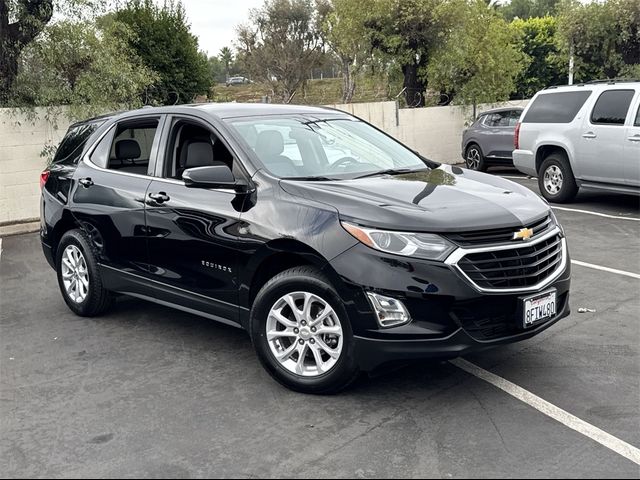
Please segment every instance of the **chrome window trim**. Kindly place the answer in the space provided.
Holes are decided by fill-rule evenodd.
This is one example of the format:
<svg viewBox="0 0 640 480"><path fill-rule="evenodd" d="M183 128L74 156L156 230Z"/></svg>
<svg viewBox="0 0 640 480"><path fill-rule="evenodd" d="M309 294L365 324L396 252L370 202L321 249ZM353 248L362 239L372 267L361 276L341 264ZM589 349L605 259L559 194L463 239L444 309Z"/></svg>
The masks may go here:
<svg viewBox="0 0 640 480"><path fill-rule="evenodd" d="M122 175L137 178L141 178L146 179L150 181L155 178L149 175L144 175L127 172L117 171L119 170L110 169L101 167L90 161L89 157L86 154L83 159L83 163L85 163L88 167L99 171L113 173L111 174Z"/></svg>
<svg viewBox="0 0 640 480"><path fill-rule="evenodd" d="M117 124L130 120L145 119L148 117L133 117L130 119L125 119L118 121L116 121L105 130L91 145L82 158L82 162L89 167L99 171L136 178L142 178L150 180L154 179L153 175L148 174L144 175L127 172L123 172L115 169L104 168L91 161L90 157L94 152L98 145L113 129L117 128ZM157 130L160 130L164 125L162 117L158 117L158 125ZM154 143L160 141L160 132L157 132L154 138ZM154 115L147 118L156 118Z"/></svg>
<svg viewBox="0 0 640 480"><path fill-rule="evenodd" d="M560 264L556 270L547 278L535 285L527 287L509 288L487 288L481 287L477 284L460 268L458 264L466 255L470 254L497 251L514 250L521 248L526 248L535 245L555 236L561 235L561 229L557 226L547 233L534 240L513 245L505 245L471 248L466 248L460 247L450 254L447 258L444 263L461 276L475 289L479 292L484 293L525 293L538 291L545 288L555 281L565 270L567 263L567 249L566 238L561 237L561 259Z"/></svg>

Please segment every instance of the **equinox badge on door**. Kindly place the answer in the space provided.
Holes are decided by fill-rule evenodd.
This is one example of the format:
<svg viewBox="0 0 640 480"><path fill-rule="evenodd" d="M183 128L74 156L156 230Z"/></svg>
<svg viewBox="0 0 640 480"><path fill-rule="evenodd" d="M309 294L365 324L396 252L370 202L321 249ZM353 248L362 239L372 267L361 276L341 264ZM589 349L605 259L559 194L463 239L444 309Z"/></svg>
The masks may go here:
<svg viewBox="0 0 640 480"><path fill-rule="evenodd" d="M232 269L229 267L212 262L211 262L203 260L201 262L203 266L210 268L216 269L220 270L224 272L232 273Z"/></svg>

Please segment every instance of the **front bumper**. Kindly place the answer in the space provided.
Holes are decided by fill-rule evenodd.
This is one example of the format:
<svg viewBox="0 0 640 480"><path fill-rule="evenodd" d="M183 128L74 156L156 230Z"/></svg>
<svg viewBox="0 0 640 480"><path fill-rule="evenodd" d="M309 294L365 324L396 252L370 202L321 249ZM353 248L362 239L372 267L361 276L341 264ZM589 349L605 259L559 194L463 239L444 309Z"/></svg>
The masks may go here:
<svg viewBox="0 0 640 480"><path fill-rule="evenodd" d="M518 331L514 320L514 328L510 329L500 322L496 322L496 327L511 330L512 334L504 336L498 336L489 340L479 340L477 330L472 333L463 326L457 327L450 335L440 338L404 340L370 338L355 336L355 343L356 356L361 369L365 371L370 371L384 364L396 361L404 361L433 358L448 359L483 350L499 345L513 343L528 339L540 333L570 314L569 298L568 293L563 297L561 309L555 317L531 329Z"/></svg>
<svg viewBox="0 0 640 480"><path fill-rule="evenodd" d="M395 361L435 358L452 358L498 345L516 342L533 337L569 314L570 260L566 250L562 269L546 284L540 286L537 290L494 292L479 291L452 265L384 254L362 245L357 245L331 261L330 265L342 279L341 293L350 318L355 339L355 354L361 370L370 371L383 364ZM410 312L412 319L411 323L396 328L380 329L364 291L372 291L401 300ZM521 327L520 299L552 288L557 292L557 313L553 318L526 330Z"/></svg>

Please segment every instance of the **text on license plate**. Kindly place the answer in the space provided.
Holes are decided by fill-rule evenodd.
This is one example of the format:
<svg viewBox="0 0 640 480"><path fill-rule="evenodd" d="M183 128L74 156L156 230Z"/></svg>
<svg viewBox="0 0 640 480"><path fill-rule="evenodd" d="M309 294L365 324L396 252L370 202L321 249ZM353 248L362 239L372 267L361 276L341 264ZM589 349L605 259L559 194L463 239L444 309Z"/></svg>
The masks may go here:
<svg viewBox="0 0 640 480"><path fill-rule="evenodd" d="M552 291L537 296L526 298L524 300L523 319L525 328L529 327L537 323L555 316L556 312L556 291Z"/></svg>

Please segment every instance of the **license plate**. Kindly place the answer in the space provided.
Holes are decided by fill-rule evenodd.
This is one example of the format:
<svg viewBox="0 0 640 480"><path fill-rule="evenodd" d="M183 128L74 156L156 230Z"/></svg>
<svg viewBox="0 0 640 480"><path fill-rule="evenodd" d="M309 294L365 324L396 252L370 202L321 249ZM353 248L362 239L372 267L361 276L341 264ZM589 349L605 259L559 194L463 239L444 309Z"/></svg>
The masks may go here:
<svg viewBox="0 0 640 480"><path fill-rule="evenodd" d="M556 290L552 290L534 296L522 298L522 312L523 328L529 328L539 323L549 319L556 315Z"/></svg>

